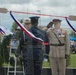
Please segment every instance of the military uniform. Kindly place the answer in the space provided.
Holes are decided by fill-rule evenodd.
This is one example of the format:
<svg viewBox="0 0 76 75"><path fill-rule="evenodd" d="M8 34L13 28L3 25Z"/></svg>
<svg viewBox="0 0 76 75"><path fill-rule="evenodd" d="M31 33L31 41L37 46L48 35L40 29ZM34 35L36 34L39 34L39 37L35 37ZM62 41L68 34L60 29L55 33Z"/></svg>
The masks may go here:
<svg viewBox="0 0 76 75"><path fill-rule="evenodd" d="M22 50L23 54L24 63L25 71L26 75L41 75L42 65L43 60L44 56L43 57L44 51L44 46L32 38L26 34L25 33L25 38L22 36L20 44L20 49ZM28 30L35 35L35 36L44 40L44 42L49 42L46 32L43 31L36 26L35 26L31 25L33 26ZM33 17L33 18L38 20L38 17ZM46 48L46 50L48 46L47 44ZM34 19L34 21L33 24L35 21ZM50 52L45 52L48 53ZM48 49L47 51L49 51Z"/></svg>
<svg viewBox="0 0 76 75"><path fill-rule="evenodd" d="M52 73L52 75L65 75L66 61L65 56L70 54L70 42L66 31L61 28L60 27L57 31L53 28L54 29L48 29L47 33L48 33L50 44L50 50L49 54L51 67ZM59 43L59 41L60 41L60 42Z"/></svg>

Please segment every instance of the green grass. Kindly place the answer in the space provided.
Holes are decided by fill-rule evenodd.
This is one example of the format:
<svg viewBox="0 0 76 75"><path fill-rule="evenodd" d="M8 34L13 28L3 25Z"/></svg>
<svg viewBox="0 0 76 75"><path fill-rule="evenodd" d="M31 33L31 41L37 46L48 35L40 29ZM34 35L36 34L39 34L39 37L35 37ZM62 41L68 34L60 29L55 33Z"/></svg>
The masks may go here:
<svg viewBox="0 0 76 75"><path fill-rule="evenodd" d="M76 68L76 54L71 54L70 57L70 64L66 67L72 68ZM49 67L50 69L50 65L49 62L43 62L43 67Z"/></svg>
<svg viewBox="0 0 76 75"><path fill-rule="evenodd" d="M49 62L43 62L43 67L50 67L50 66Z"/></svg>
<svg viewBox="0 0 76 75"><path fill-rule="evenodd" d="M70 57L70 64L67 66L70 68L76 68L76 54L71 54ZM50 66L49 62L43 62L43 67L45 67L48 68L46 67L50 68ZM3 66L7 66L9 64L3 63Z"/></svg>
<svg viewBox="0 0 76 75"><path fill-rule="evenodd" d="M76 68L76 54L71 54L70 59L70 65L67 67L71 67Z"/></svg>

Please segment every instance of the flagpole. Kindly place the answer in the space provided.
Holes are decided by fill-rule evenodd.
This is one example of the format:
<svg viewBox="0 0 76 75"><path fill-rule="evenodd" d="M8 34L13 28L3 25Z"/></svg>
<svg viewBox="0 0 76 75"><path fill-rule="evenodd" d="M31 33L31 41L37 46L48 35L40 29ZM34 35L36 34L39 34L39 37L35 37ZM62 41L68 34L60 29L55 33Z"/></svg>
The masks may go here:
<svg viewBox="0 0 76 75"><path fill-rule="evenodd" d="M28 12L28 7L27 9L27 14ZM28 18L28 13L27 16Z"/></svg>
<svg viewBox="0 0 76 75"><path fill-rule="evenodd" d="M41 14L29 12L28 13L26 12L18 11L14 11L10 10L10 11L8 9L4 8L0 8L0 13L6 13L12 11L12 12L16 13L29 14L36 15L45 16L58 17L62 18L66 18L73 21L76 21L76 16L72 15L66 16L60 16L48 14L42 14L41 12Z"/></svg>
<svg viewBox="0 0 76 75"><path fill-rule="evenodd" d="M39 24L41 27L41 15L39 15L40 17L40 24ZM39 10L36 11L40 14L41 14L41 11Z"/></svg>

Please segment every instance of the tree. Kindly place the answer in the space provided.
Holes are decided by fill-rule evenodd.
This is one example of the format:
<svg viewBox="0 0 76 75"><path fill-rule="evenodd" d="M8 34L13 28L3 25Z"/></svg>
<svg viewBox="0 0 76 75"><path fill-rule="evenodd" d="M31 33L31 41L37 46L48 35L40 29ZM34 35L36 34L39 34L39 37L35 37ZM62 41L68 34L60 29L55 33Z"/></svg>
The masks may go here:
<svg viewBox="0 0 76 75"><path fill-rule="evenodd" d="M76 33L72 31L71 31L70 35L74 37L76 37Z"/></svg>
<svg viewBox="0 0 76 75"><path fill-rule="evenodd" d="M3 61L1 53L1 41L0 43L0 66L2 66Z"/></svg>
<svg viewBox="0 0 76 75"><path fill-rule="evenodd" d="M14 22L11 29L12 33L15 29L17 29L18 26L16 22ZM21 19L20 21L22 24L23 20L23 19Z"/></svg>
<svg viewBox="0 0 76 75"><path fill-rule="evenodd" d="M9 55L9 50L7 46L10 45L10 41L12 37L11 35L7 35L9 36L4 36L2 43L0 43L0 67L4 61L5 62L8 63ZM12 26L11 31L13 32L17 29L18 25L14 22ZM20 38L21 33L21 29L19 33L18 31L18 35L17 33L16 37ZM19 21L22 23L22 20Z"/></svg>
<svg viewBox="0 0 76 75"><path fill-rule="evenodd" d="M16 39L19 39L21 37L22 31L21 29L18 30L17 27L19 26L16 24L16 22L13 23L11 30L13 33L16 33L13 35ZM23 21L22 19L20 20L21 24ZM16 35L15 35L16 34Z"/></svg>
<svg viewBox="0 0 76 75"><path fill-rule="evenodd" d="M9 45L11 37L11 35L6 36L4 37L2 42L1 45L1 55L4 63L5 61L7 64L9 57L9 51L7 47Z"/></svg>

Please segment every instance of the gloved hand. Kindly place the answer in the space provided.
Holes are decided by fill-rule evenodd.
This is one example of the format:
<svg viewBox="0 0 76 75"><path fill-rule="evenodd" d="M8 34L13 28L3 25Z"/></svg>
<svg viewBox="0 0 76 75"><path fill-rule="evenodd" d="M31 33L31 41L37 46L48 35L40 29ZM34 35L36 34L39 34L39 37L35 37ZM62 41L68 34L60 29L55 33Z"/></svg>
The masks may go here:
<svg viewBox="0 0 76 75"><path fill-rule="evenodd" d="M45 62L49 61L49 55L48 54L44 54L44 61L47 61Z"/></svg>
<svg viewBox="0 0 76 75"><path fill-rule="evenodd" d="M44 58L43 62L47 62L49 60L45 58Z"/></svg>

